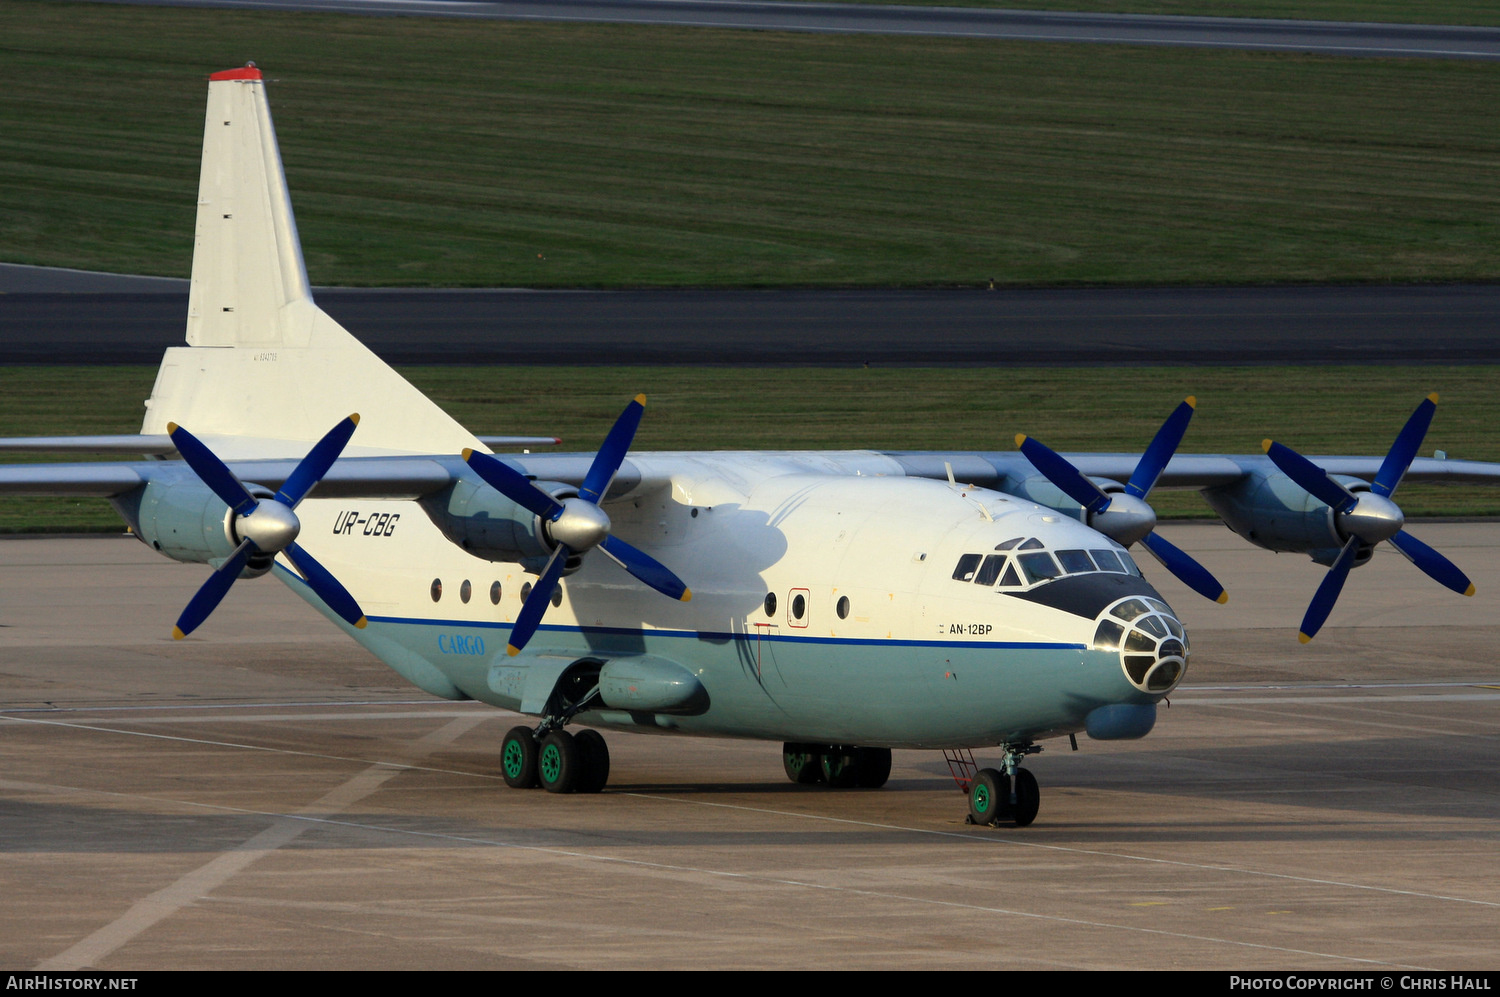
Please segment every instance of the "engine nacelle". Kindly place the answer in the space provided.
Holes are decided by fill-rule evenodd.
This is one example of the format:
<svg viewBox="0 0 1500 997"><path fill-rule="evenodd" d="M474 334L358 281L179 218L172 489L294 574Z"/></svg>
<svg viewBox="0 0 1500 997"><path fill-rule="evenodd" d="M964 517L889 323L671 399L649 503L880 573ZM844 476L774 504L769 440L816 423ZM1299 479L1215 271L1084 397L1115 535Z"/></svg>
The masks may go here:
<svg viewBox="0 0 1500 997"><path fill-rule="evenodd" d="M218 564L230 556L239 545L227 505L196 477L185 475L179 477L154 479L140 488L111 500L113 506L129 524L138 538L162 554L182 562ZM239 577L255 577L269 570L275 555L253 557ZM271 491L250 485L249 490L258 498L270 498Z"/></svg>
<svg viewBox="0 0 1500 997"><path fill-rule="evenodd" d="M1231 485L1202 490L1205 500L1233 531L1253 544L1269 550L1304 553L1319 563L1332 564L1347 538L1338 530L1333 510L1284 475L1252 473ZM1369 492L1370 484L1360 479L1342 475L1332 477L1354 493ZM1356 556L1356 564L1364 563L1370 556L1369 548L1363 547Z"/></svg>
<svg viewBox="0 0 1500 997"><path fill-rule="evenodd" d="M480 481L466 478L456 481L446 489L420 500L420 506L447 539L469 552L491 561L523 562L540 558L544 563L552 548L534 514Z"/></svg>

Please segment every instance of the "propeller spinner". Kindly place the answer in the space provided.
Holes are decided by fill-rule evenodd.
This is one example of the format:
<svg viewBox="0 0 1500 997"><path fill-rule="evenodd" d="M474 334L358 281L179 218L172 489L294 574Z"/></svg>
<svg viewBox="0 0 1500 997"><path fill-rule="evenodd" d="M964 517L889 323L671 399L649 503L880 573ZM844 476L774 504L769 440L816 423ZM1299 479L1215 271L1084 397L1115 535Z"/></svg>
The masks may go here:
<svg viewBox="0 0 1500 997"><path fill-rule="evenodd" d="M1019 433L1015 440L1023 455L1055 486L1083 507L1087 524L1127 547L1138 541L1172 573L1200 595L1222 604L1228 601L1228 594L1214 576L1186 553L1154 532L1156 514L1145 500L1181 442L1196 405L1196 399L1190 396L1167 417L1138 463L1122 493L1108 494L1067 460L1033 438Z"/></svg>
<svg viewBox="0 0 1500 997"><path fill-rule="evenodd" d="M507 653L517 655L536 632L569 557L598 548L637 579L669 597L685 602L691 599L691 591L673 572L635 547L611 535L611 521L599 504L624 460L644 413L645 395L641 393L627 406L608 434L587 473L577 495L559 501L510 466L485 453L465 448L463 458L482 479L508 498L538 516L555 549L516 618Z"/></svg>
<svg viewBox="0 0 1500 997"><path fill-rule="evenodd" d="M214 453L184 428L168 422L167 431L179 454L200 479L231 509L233 531L242 541L227 560L207 579L183 611L173 631L174 639L182 639L202 624L217 607L253 555L285 553L313 591L341 618L356 628L366 627L366 618L351 594L309 553L295 542L301 525L293 510L334 464L355 430L359 416L354 414L341 421L311 449L271 499L257 500Z"/></svg>
<svg viewBox="0 0 1500 997"><path fill-rule="evenodd" d="M1438 396L1435 392L1422 401L1399 433L1372 482L1370 492L1353 493L1324 470L1290 448L1268 439L1263 441L1263 448L1278 468L1302 488L1332 509L1336 528L1346 542L1313 597L1299 631L1299 640L1307 644L1325 623L1343 587L1361 545L1372 546L1386 540L1433 580L1462 595L1473 596L1475 588L1465 574L1444 556L1404 531L1404 515L1391 499L1419 449L1434 416Z"/></svg>

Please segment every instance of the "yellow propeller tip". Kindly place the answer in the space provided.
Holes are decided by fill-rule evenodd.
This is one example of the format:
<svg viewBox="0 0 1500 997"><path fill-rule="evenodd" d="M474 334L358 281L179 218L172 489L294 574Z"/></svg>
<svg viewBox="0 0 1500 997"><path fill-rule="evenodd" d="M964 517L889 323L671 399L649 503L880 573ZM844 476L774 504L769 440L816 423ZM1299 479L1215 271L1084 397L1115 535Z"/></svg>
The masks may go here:
<svg viewBox="0 0 1500 997"><path fill-rule="evenodd" d="M634 401L643 406L647 403L647 396L643 393L635 395Z"/></svg>
<svg viewBox="0 0 1500 997"><path fill-rule="evenodd" d="M1215 601L1220 605L1227 604L1229 597L1227 591L1221 591L1221 592Z"/></svg>
<svg viewBox="0 0 1500 997"><path fill-rule="evenodd" d="M1474 585L1471 583L1468 587L1464 594L1466 596L1473 596L1476 590Z"/></svg>
<svg viewBox="0 0 1500 997"><path fill-rule="evenodd" d="M513 657L519 654L521 649L513 645L507 645L507 655Z"/></svg>
<svg viewBox="0 0 1500 997"><path fill-rule="evenodd" d="M355 413L351 413L349 417L348 417L353 424L357 426L360 421L360 416L357 412Z"/></svg>
<svg viewBox="0 0 1500 997"><path fill-rule="evenodd" d="M1015 437L1015 444L1018 448L1023 445L1027 438L1027 435L1023 433L1018 433Z"/></svg>
<svg viewBox="0 0 1500 997"><path fill-rule="evenodd" d="M1440 398L1439 393L1433 392L1427 396L1428 400L1436 404L1439 402Z"/></svg>
<svg viewBox="0 0 1500 997"><path fill-rule="evenodd" d="M359 620L353 624L356 629L363 629L367 627L368 621L365 616L361 616Z"/></svg>
<svg viewBox="0 0 1500 997"><path fill-rule="evenodd" d="M1192 408L1196 409L1196 397L1190 395L1185 398L1185 402Z"/></svg>
<svg viewBox="0 0 1500 997"><path fill-rule="evenodd" d="M474 452L472 448L464 448L462 451L462 457L467 463Z"/></svg>
<svg viewBox="0 0 1500 997"><path fill-rule="evenodd" d="M685 602L691 601L692 597L691 590L685 588L683 594L680 598L680 601Z"/></svg>
<svg viewBox="0 0 1500 997"><path fill-rule="evenodd" d="M1263 451L1268 452L1274 441L1268 438L1267 439L1263 439L1261 444Z"/></svg>
<svg viewBox="0 0 1500 997"><path fill-rule="evenodd" d="M168 435L175 433L180 428L177 423L169 421L166 426Z"/></svg>
<svg viewBox="0 0 1500 997"><path fill-rule="evenodd" d="M173 640L179 640L184 639L186 635L179 627L174 626L172 634Z"/></svg>
<svg viewBox="0 0 1500 997"><path fill-rule="evenodd" d="M1299 632L1298 637L1300 643L1305 644L1309 643L1313 638L1305 633Z"/></svg>

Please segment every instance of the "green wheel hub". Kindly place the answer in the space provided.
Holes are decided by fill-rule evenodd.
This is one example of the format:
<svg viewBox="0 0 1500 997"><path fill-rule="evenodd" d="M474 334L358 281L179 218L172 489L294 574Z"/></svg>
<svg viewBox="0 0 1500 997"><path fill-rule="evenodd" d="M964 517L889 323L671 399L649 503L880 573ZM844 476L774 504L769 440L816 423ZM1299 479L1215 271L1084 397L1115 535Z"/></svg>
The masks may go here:
<svg viewBox="0 0 1500 997"><path fill-rule="evenodd" d="M544 744L541 751L538 763L540 773L544 783L550 784L556 783L560 775L562 767L562 761L558 747L554 744Z"/></svg>

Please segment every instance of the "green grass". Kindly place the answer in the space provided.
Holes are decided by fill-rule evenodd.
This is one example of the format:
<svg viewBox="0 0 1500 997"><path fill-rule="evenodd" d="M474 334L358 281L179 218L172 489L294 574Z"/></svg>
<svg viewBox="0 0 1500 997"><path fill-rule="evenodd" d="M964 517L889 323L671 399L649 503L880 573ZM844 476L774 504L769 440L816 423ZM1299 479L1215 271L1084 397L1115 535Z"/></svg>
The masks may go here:
<svg viewBox="0 0 1500 997"><path fill-rule="evenodd" d="M406 369L406 376L467 426L479 433L554 433L564 437L564 450L592 450L630 396L645 390L650 399L635 449L892 449L1011 450L1015 432L1028 432L1060 450L1139 452L1180 398L1195 393L1200 404L1182 451L1255 453L1268 434L1307 453L1383 454L1416 404L1432 389L1443 393L1439 411L1422 453L1444 448L1454 458L1500 461L1500 395L1493 390L1500 371L1493 367L1421 367L1419 376L1396 367L1300 368L1130 368L1024 368L1015 370L802 368L746 370L716 368L426 367ZM0 396L6 399L0 435L127 433L139 430L142 398L151 391L153 368L0 368ZM119 529L118 521L102 500L7 499L0 508L0 532ZM1500 515L1500 492L1495 489L1407 485L1398 496L1408 515ZM1152 500L1164 515L1206 515L1206 508L1194 492L1160 492Z"/></svg>
<svg viewBox="0 0 1500 997"><path fill-rule="evenodd" d="M313 282L355 285L706 286L1032 284L1500 280L1499 66L1481 62L1347 59L1171 49L283 14L0 1L0 260L184 276L189 265L206 72L256 58L273 78L272 101Z"/></svg>
<svg viewBox="0 0 1500 997"><path fill-rule="evenodd" d="M1500 25L1500 10L1491 0L841 0L846 2L1019 9L1071 12L1089 12L1286 19L1334 20L1463 25Z"/></svg>

